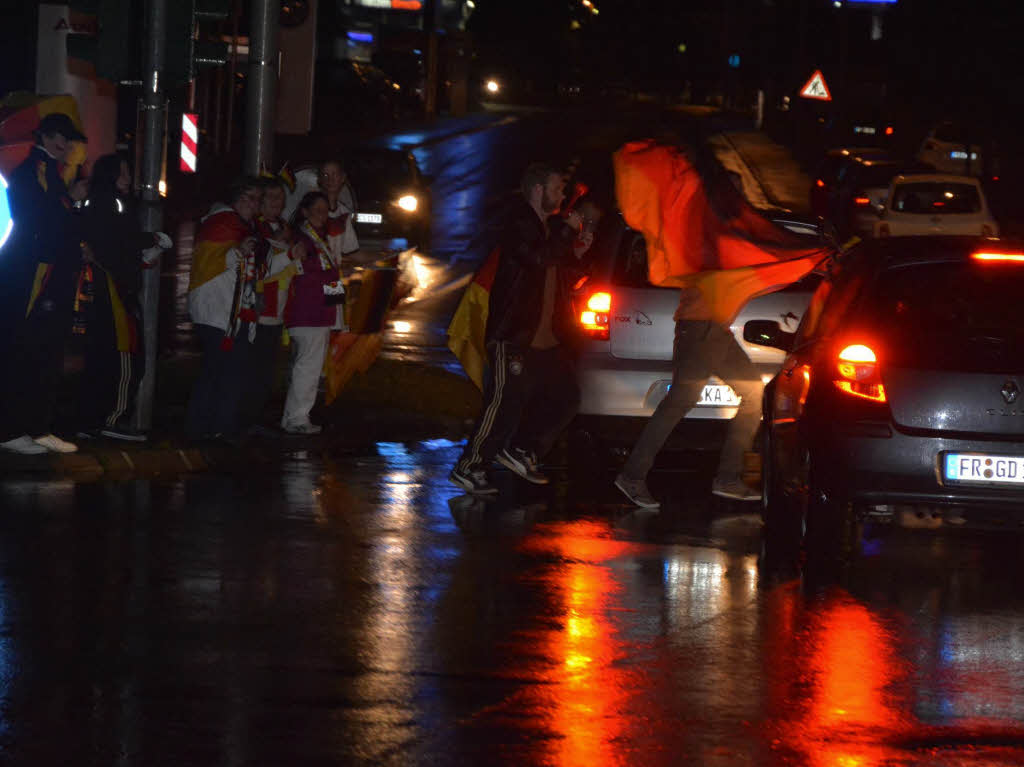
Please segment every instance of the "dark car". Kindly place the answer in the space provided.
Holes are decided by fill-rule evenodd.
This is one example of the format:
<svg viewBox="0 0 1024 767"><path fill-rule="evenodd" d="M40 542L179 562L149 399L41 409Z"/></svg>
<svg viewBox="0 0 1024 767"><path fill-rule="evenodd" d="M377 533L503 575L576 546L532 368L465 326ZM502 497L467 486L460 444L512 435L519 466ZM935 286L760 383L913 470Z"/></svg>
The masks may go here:
<svg viewBox="0 0 1024 767"><path fill-rule="evenodd" d="M344 158L345 167L356 198L356 232L362 246L378 244L384 247L427 247L430 234L430 202L429 179L421 174L414 155L409 150L373 147L353 149Z"/></svg>
<svg viewBox="0 0 1024 767"><path fill-rule="evenodd" d="M1024 335L1019 308L1024 289L1024 244L986 238L929 236L868 240L844 255L816 291L796 333L784 333L777 323L763 319L745 324L745 339L785 350L787 355L780 371L767 386L763 403L762 456L763 512L769 537L790 541L802 531L808 554L829 562L858 540L861 522L1024 530Z"/></svg>
<svg viewBox="0 0 1024 767"><path fill-rule="evenodd" d="M859 160L868 158L875 159L890 158L884 149L873 147L838 147L828 150L816 167L809 193L809 201L812 214L824 218L829 217L831 202L838 184L847 169Z"/></svg>

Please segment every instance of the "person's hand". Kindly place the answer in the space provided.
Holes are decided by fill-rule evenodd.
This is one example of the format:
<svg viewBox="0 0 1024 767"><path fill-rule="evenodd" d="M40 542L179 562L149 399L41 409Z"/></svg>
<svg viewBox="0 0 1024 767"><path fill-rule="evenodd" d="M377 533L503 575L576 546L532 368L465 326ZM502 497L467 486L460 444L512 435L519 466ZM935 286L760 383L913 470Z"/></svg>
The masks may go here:
<svg viewBox="0 0 1024 767"><path fill-rule="evenodd" d="M85 179L80 179L72 184L69 190L69 196L73 201L78 202L86 199L88 192L88 181Z"/></svg>
<svg viewBox="0 0 1024 767"><path fill-rule="evenodd" d="M577 237L574 246L574 253L577 258L581 257L592 245L594 238L594 232L584 229Z"/></svg>
<svg viewBox="0 0 1024 767"><path fill-rule="evenodd" d="M582 231L583 217L579 211L573 210L564 218L567 224L573 231L578 232Z"/></svg>
<svg viewBox="0 0 1024 767"><path fill-rule="evenodd" d="M170 237L165 232L154 232L154 239L157 246L162 250L167 250L171 248L173 243Z"/></svg>

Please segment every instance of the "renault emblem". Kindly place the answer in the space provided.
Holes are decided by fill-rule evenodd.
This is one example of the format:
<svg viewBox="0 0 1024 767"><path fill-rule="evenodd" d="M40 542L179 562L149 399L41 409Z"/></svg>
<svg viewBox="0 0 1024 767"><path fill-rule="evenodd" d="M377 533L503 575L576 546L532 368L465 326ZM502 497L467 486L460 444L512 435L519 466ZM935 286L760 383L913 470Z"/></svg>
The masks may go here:
<svg viewBox="0 0 1024 767"><path fill-rule="evenodd" d="M1001 393L1006 403L1010 404L1014 403L1020 394L1020 390L1017 384L1013 380L1009 380L1002 386Z"/></svg>

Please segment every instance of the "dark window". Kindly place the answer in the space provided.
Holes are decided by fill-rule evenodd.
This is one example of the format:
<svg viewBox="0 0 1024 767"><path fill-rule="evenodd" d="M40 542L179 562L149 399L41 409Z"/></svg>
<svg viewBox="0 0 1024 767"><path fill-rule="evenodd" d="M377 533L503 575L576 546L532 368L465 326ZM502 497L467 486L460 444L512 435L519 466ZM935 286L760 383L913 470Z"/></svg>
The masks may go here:
<svg viewBox="0 0 1024 767"><path fill-rule="evenodd" d="M970 184L922 182L899 184L894 188L892 206L893 211L901 213L936 215L949 214L964 214L980 212L982 206L978 188Z"/></svg>
<svg viewBox="0 0 1024 767"><path fill-rule="evenodd" d="M869 327L883 339L887 359L899 364L971 371L1002 372L1019 369L1024 355L1024 328L1020 321L1020 304L1024 289L1024 268L1018 263L956 262L924 264L894 268L881 274L858 309L859 322Z"/></svg>

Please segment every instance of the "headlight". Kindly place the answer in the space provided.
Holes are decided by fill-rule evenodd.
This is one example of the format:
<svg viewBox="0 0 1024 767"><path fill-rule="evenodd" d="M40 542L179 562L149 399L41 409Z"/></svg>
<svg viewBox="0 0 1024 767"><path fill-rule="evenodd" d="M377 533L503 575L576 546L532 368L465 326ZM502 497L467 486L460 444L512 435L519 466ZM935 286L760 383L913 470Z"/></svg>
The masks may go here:
<svg viewBox="0 0 1024 767"><path fill-rule="evenodd" d="M493 94L497 94L500 90L500 84L495 79L491 79L486 82L485 86L488 93Z"/></svg>
<svg viewBox="0 0 1024 767"><path fill-rule="evenodd" d="M399 207L408 212L415 212L418 207L418 201L416 197L412 195L403 195L397 202Z"/></svg>

